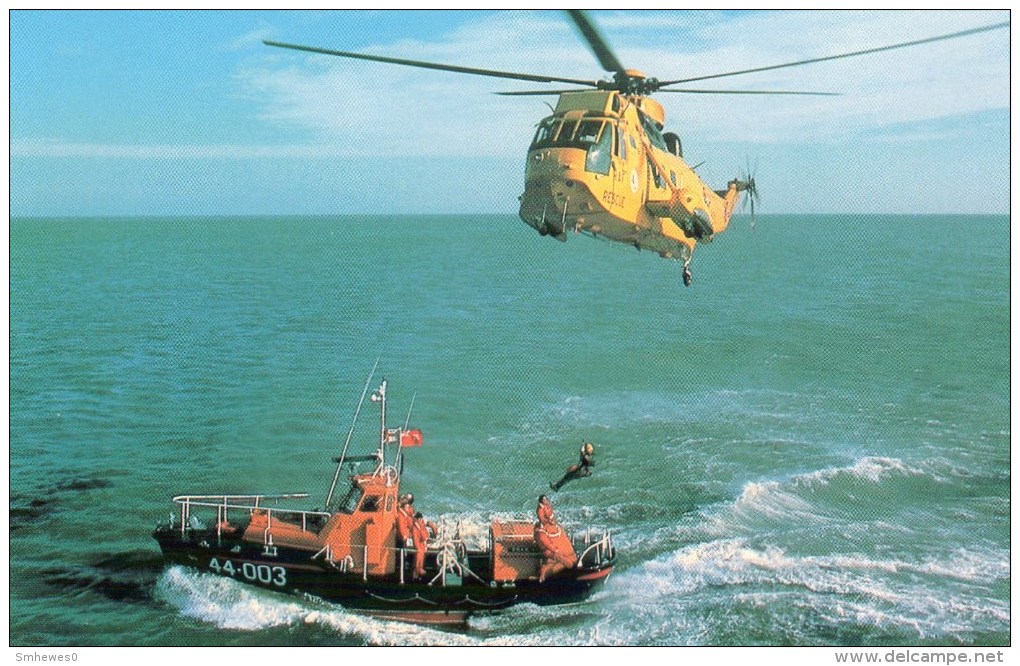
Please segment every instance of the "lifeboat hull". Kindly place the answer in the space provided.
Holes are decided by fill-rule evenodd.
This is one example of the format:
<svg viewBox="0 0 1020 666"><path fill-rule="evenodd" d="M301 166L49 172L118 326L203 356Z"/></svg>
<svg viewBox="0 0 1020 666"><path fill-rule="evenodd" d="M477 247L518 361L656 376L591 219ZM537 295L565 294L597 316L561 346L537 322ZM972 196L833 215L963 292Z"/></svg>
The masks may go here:
<svg viewBox="0 0 1020 666"><path fill-rule="evenodd" d="M340 605L349 610L383 618L415 623L453 625L465 623L471 616L493 614L517 604L558 605L584 601L607 579L613 570L615 554L598 563L561 572L540 583L535 579L498 581L482 575L480 580L472 576L454 576L440 571L436 553L430 552L425 564L426 576L416 581L410 579L412 551L406 552L407 564L404 570L384 576L366 575L356 563L348 572L343 564L329 563L322 553L295 547L265 546L217 534L215 530L183 530L164 525L153 533L168 563L179 564L205 573L222 576L275 591L307 595ZM486 572L490 554L466 552L464 560L472 572Z"/></svg>

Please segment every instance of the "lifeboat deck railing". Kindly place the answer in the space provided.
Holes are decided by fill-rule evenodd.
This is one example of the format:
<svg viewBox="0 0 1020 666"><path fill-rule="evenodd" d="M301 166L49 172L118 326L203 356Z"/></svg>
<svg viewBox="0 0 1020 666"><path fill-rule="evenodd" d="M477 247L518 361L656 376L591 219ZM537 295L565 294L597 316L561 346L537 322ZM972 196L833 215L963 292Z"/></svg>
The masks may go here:
<svg viewBox="0 0 1020 666"><path fill-rule="evenodd" d="M217 510L216 519L217 538L221 538L223 526L227 521L228 511L245 511L249 512L257 510L265 513L267 517L267 535L272 525L273 515L278 514L293 518L300 516L302 530L308 530L309 517L314 517L316 521L329 518L332 514L322 511L310 511L294 509L284 509L264 505L265 502L273 502L297 499L307 499L309 493L291 493L275 495L185 495L174 497L172 501L180 506L180 529L183 537L190 523L192 508L199 507Z"/></svg>
<svg viewBox="0 0 1020 666"><path fill-rule="evenodd" d="M611 532L607 530L602 533L600 537L596 537L590 529L585 534L583 543L586 547L580 554L578 558L579 566L585 566L586 557L590 555L594 556L595 561L594 565L599 568L603 562L612 558L614 551Z"/></svg>
<svg viewBox="0 0 1020 666"><path fill-rule="evenodd" d="M296 517L300 517L302 530L307 530L311 517L317 523L331 517L331 513L323 511L309 511L268 506L264 503L308 498L307 492L272 495L185 495L173 497L173 502L180 506L180 530L182 537L192 525L192 509L197 508L216 509L216 531L218 539L222 538L222 531L230 511L263 512L267 518L264 543L268 549L273 547L271 529L274 515L287 517L291 525ZM445 524L441 536L429 544L428 551L436 554L440 573L431 582L438 580L445 586L445 572L482 580L457 557L457 551L467 552L461 539L447 539ZM579 544L585 546L578 556L578 566L598 568L615 556L611 533L607 530L599 534L588 528ZM342 571L358 571L368 578L368 544L351 544L351 554L337 561L327 543L311 559L321 558ZM399 547L382 547L393 553L399 563L400 584L405 584L405 566L413 548ZM520 540L527 541L532 535L503 535L498 541ZM479 552L491 554L493 547L490 534L489 539ZM360 556L360 562L356 561L355 554ZM171 519L170 529L175 528Z"/></svg>

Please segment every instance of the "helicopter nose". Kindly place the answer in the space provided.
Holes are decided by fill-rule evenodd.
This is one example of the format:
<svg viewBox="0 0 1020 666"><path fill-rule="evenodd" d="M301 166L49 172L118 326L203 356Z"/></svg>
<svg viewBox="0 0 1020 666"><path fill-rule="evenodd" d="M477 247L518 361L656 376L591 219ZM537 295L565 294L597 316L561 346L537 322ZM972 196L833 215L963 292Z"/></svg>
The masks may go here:
<svg viewBox="0 0 1020 666"><path fill-rule="evenodd" d="M573 188L573 181L568 180L563 182L551 184L550 191L552 197L556 204L562 206L565 202L569 200L570 196L569 188Z"/></svg>

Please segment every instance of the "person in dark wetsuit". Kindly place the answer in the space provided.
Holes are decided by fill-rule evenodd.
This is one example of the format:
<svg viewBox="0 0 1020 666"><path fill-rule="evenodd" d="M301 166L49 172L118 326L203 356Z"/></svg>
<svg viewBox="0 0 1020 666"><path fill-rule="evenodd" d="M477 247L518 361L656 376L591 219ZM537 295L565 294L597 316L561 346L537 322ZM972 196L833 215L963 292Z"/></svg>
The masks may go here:
<svg viewBox="0 0 1020 666"><path fill-rule="evenodd" d="M589 442L585 442L582 446L580 452L580 458L578 463L569 467L563 477L557 482L550 484L550 488L554 491L558 491L561 487L570 481L578 478L590 476L595 463L594 458L595 450L593 444Z"/></svg>

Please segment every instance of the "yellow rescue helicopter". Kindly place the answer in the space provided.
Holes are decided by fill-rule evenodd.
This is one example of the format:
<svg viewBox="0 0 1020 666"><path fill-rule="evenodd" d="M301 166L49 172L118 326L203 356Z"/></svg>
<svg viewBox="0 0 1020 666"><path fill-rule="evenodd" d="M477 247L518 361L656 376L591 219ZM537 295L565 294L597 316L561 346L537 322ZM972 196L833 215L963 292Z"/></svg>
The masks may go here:
<svg viewBox="0 0 1020 666"><path fill-rule="evenodd" d="M724 189L714 190L701 180L695 169L684 160L680 138L674 132L666 132L664 107L648 96L653 93L757 95L838 95L832 92L679 88L683 84L859 56L960 37L1009 26L1006 22L916 40L833 55L721 73L661 81L623 66L585 12L571 9L567 12L603 69L614 74L610 80L590 80L493 70L335 50L266 40L266 45L320 54L497 78L584 86L580 89L497 92L501 95L559 95L553 114L540 122L529 149L519 212L521 219L541 233L565 241L569 232L580 232L656 252L664 258L683 262L683 282L691 285L690 260L697 241L707 242L726 229L742 193L746 193L753 213L757 192L754 178L749 174L730 180Z"/></svg>

